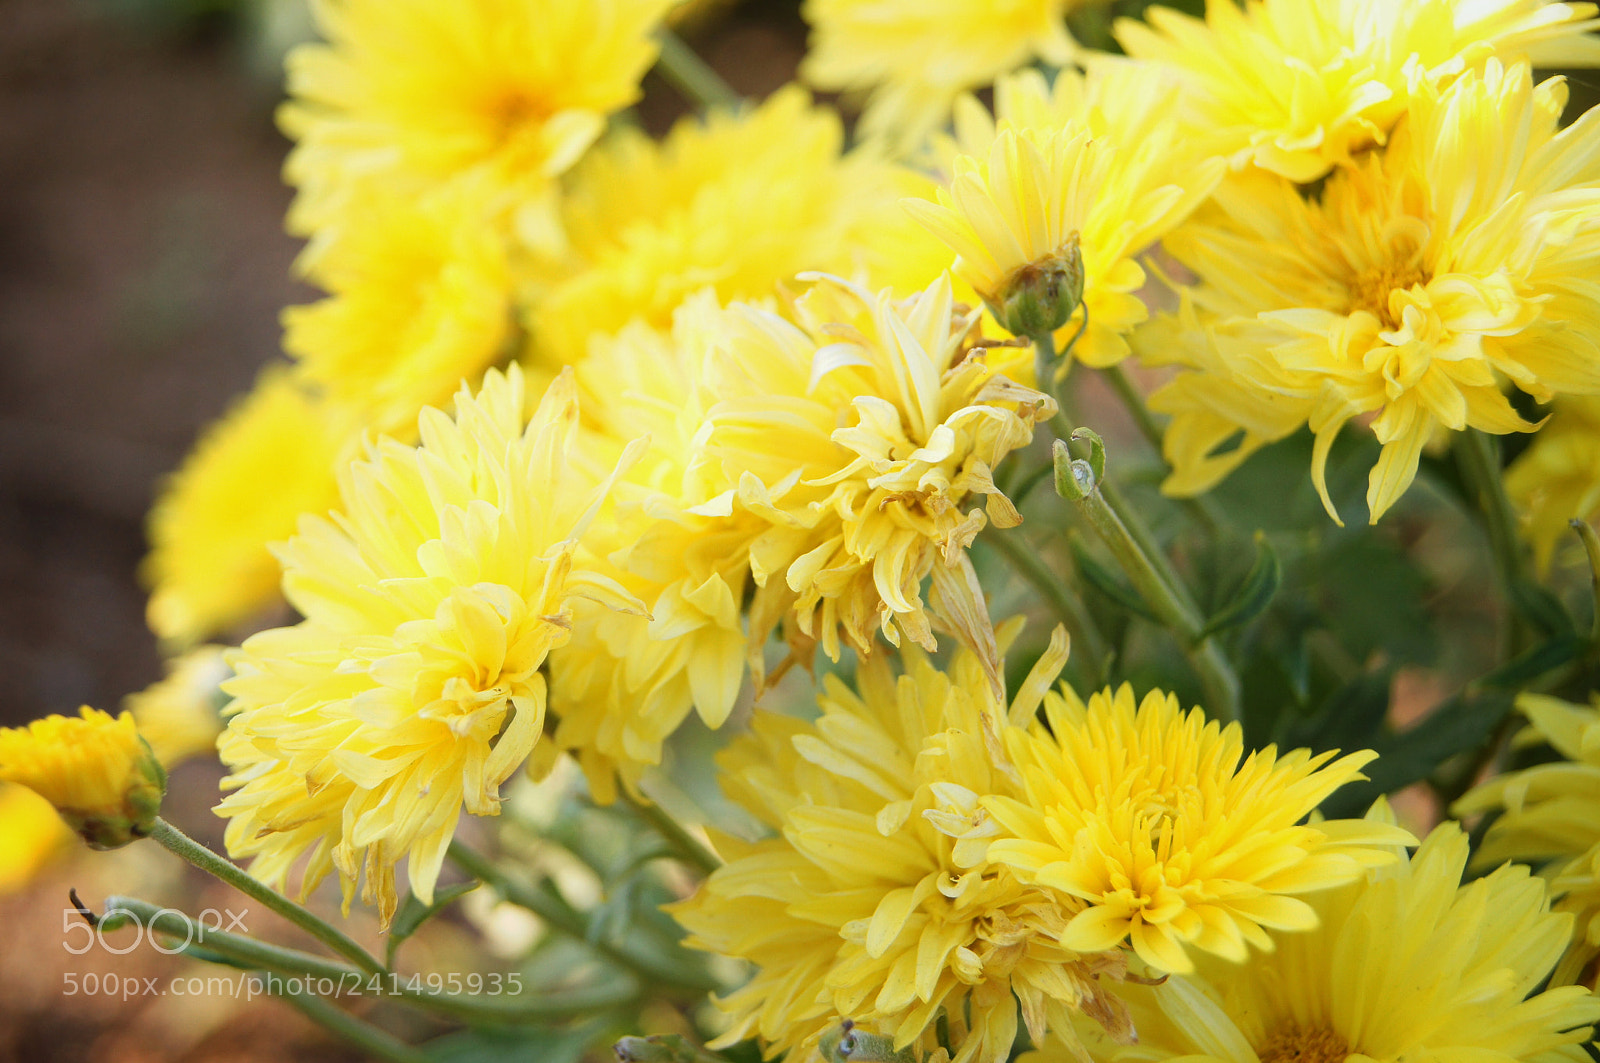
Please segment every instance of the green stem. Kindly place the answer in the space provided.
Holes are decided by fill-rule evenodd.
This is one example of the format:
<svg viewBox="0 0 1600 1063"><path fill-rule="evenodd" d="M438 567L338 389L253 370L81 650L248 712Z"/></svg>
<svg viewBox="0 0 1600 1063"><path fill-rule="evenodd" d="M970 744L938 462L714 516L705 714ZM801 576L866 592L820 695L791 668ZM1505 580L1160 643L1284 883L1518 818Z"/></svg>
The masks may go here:
<svg viewBox="0 0 1600 1063"><path fill-rule="evenodd" d="M1158 455L1163 454L1164 430L1155 420L1142 395L1134 385L1120 365L1110 365L1098 371L1124 406L1140 433Z"/></svg>
<svg viewBox="0 0 1600 1063"><path fill-rule="evenodd" d="M385 1031L329 1003L316 995L284 993L281 997L310 1019L372 1057L394 1063L428 1063L431 1058L428 1054L402 1041Z"/></svg>
<svg viewBox="0 0 1600 1063"><path fill-rule="evenodd" d="M252 877L241 868L190 838L166 820L158 818L150 837L193 866L217 878L262 904L308 933L338 954L368 973L380 973L387 969L351 938L304 908Z"/></svg>
<svg viewBox="0 0 1600 1063"><path fill-rule="evenodd" d="M1522 651L1526 640L1517 605L1516 588L1529 579L1525 552L1518 537L1516 516L1505 489L1500 466L1498 441L1473 428L1456 434L1452 449L1463 479L1472 490L1482 516L1494 566L1507 608L1507 634L1503 656L1509 658Z"/></svg>
<svg viewBox="0 0 1600 1063"><path fill-rule="evenodd" d="M622 801L651 826L669 845L679 860L697 869L706 877L722 866L722 861L708 846L686 829L656 802L637 800L624 789L620 792Z"/></svg>
<svg viewBox="0 0 1600 1063"><path fill-rule="evenodd" d="M513 878L483 856L454 840L449 849L449 858L465 871L491 887L507 901L537 915L553 928L588 945L606 958L648 981L708 991L718 988L715 983L674 966L663 966L657 960L593 936L588 918L559 897Z"/></svg>
<svg viewBox="0 0 1600 1063"><path fill-rule="evenodd" d="M1093 525L1115 555L1142 595L1180 640L1206 691L1208 712L1225 721L1238 720L1240 687L1235 671L1213 639L1198 640L1204 621L1191 595L1155 539L1113 483L1098 481L1080 502ZM1045 334L1034 339L1038 379L1053 392L1055 351L1053 335ZM1062 411L1065 405L1058 399L1058 412L1049 423L1071 450L1073 428Z"/></svg>
<svg viewBox="0 0 1600 1063"><path fill-rule="evenodd" d="M736 92L678 36L669 30L661 29L657 35L660 50L657 65L658 72L685 98L699 108L737 108L743 101L742 97Z"/></svg>
<svg viewBox="0 0 1600 1063"><path fill-rule="evenodd" d="M1100 490L1091 488L1076 502L1145 601L1162 621L1179 639L1205 690L1206 708L1211 715L1227 723L1239 718L1239 681L1230 664L1212 637L1199 638L1205 621L1185 592L1170 585Z"/></svg>
<svg viewBox="0 0 1600 1063"><path fill-rule="evenodd" d="M626 979L556 994L545 994L525 1000L497 999L489 1004L467 997L410 988L391 972L368 972L303 952L271 945L247 936L205 928L183 913L129 897L108 897L103 921L114 912L129 914L147 931L185 940L181 950L212 962L222 962L242 969L293 978L302 976L332 982L335 993L361 993L367 996L373 979L379 979L376 995L388 995L415 1007L464 1022L518 1025L607 1009L637 999L640 987Z"/></svg>
<svg viewBox="0 0 1600 1063"><path fill-rule="evenodd" d="M1089 678L1092 686L1098 688L1105 683L1104 666L1108 653L1107 644L1097 625L1078 597L1069 590L1034 550L1030 549L1014 532L1001 531L983 535L979 540L1006 559L1015 571L1027 581L1049 603L1074 637L1080 639L1089 660Z"/></svg>

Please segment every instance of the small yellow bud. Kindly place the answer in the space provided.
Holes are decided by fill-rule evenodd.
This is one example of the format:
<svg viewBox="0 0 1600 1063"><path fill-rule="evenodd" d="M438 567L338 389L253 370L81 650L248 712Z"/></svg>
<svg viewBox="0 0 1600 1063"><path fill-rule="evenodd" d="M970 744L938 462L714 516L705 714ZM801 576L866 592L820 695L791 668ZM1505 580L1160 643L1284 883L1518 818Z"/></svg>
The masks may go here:
<svg viewBox="0 0 1600 1063"><path fill-rule="evenodd" d="M998 292L986 300L991 311L1002 325L1014 335L1032 338L1051 334L1068 322L1082 301L1085 282L1078 232L1072 232L1055 251L1043 258L1024 264L1007 275Z"/></svg>
<svg viewBox="0 0 1600 1063"><path fill-rule="evenodd" d="M84 705L78 718L53 715L22 728L0 728L0 780L24 785L52 803L65 821L94 849L114 849L149 834L155 825L166 783L165 772L137 730L131 715L124 711L118 718Z"/></svg>

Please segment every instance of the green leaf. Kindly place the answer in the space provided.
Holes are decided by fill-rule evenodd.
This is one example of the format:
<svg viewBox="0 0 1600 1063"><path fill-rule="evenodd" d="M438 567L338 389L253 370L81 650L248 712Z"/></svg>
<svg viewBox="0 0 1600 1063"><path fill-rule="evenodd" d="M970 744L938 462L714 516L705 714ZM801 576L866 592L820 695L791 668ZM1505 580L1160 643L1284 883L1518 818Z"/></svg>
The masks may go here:
<svg viewBox="0 0 1600 1063"><path fill-rule="evenodd" d="M1068 541L1078 571L1087 583L1112 601L1130 612L1156 623L1161 623L1141 596L1130 586L1124 583L1094 559L1077 535L1071 535Z"/></svg>
<svg viewBox="0 0 1600 1063"><path fill-rule="evenodd" d="M429 919L460 897L478 887L480 882L473 880L435 890L434 902L430 905L425 904L409 891L391 926L386 947L386 965L392 968L397 949Z"/></svg>
<svg viewBox="0 0 1600 1063"><path fill-rule="evenodd" d="M1340 645L1357 661L1369 660L1377 651L1393 662L1430 662L1437 648L1437 625L1425 606L1430 589L1429 581L1389 533L1362 528L1360 534L1339 534L1326 548L1307 555L1307 579L1315 602Z"/></svg>
<svg viewBox="0 0 1600 1063"><path fill-rule="evenodd" d="M1196 642L1223 631L1248 624L1264 612L1281 586L1283 577L1282 566L1276 553L1262 532L1258 531L1256 535L1257 552L1255 562L1231 598L1204 625L1196 638Z"/></svg>
<svg viewBox="0 0 1600 1063"><path fill-rule="evenodd" d="M595 1023L588 1023L575 1029L561 1030L526 1028L514 1031L481 1029L471 1029L441 1036L423 1046L426 1056L437 1063L525 1063L531 1059L542 1063L576 1063L600 1030Z"/></svg>
<svg viewBox="0 0 1600 1063"><path fill-rule="evenodd" d="M1515 658L1506 664L1474 681L1473 686L1516 691L1526 687L1535 680L1577 658L1586 648L1586 640L1575 633L1569 633L1552 639Z"/></svg>
<svg viewBox="0 0 1600 1063"><path fill-rule="evenodd" d="M1501 721L1512 711L1514 695L1511 691L1494 689L1459 695L1440 705L1416 727L1373 744L1380 757L1365 769L1369 780L1345 786L1330 797L1321 808L1331 818L1359 817L1379 795L1390 794L1431 775L1445 760L1477 748L1489 739Z"/></svg>
<svg viewBox="0 0 1600 1063"><path fill-rule="evenodd" d="M1513 607L1536 626L1546 637L1556 637L1574 633L1576 629L1573 619L1559 598L1548 589L1531 580L1519 580L1511 587L1510 596Z"/></svg>
<svg viewBox="0 0 1600 1063"><path fill-rule="evenodd" d="M1289 749L1308 748L1315 753L1336 749L1350 751L1371 747L1379 741L1388 710L1393 672L1391 668L1361 675L1329 696L1313 716L1295 723L1285 734L1282 746Z"/></svg>

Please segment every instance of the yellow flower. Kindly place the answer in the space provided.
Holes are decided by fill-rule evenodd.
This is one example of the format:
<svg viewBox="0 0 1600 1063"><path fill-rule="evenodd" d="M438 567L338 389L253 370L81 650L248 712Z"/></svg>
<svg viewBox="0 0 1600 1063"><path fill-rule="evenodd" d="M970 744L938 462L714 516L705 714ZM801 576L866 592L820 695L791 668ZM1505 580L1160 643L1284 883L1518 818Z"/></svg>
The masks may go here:
<svg viewBox="0 0 1600 1063"><path fill-rule="evenodd" d="M898 237L895 201L915 179L863 151L840 157L844 131L835 111L812 106L805 91L790 85L753 110L684 120L659 145L636 130L620 129L593 151L574 172L562 208L569 255L547 264L548 286L538 297L528 322L538 356L559 363L578 363L587 353L591 333L614 334L635 317L664 330L686 296L710 286L722 301L770 298L774 285L804 270L820 269L847 274L882 257L906 255L885 233Z"/></svg>
<svg viewBox="0 0 1600 1063"><path fill-rule="evenodd" d="M946 119L959 94L985 87L1000 76L1040 58L1058 67L1072 59L1079 50L1063 26L1064 13L1095 1L1091 0L807 0L802 13L812 28L811 50L802 67L803 77L821 90L870 94L861 123L866 136L888 138L898 149L907 150Z"/></svg>
<svg viewBox="0 0 1600 1063"><path fill-rule="evenodd" d="M1539 569L1547 572L1559 541L1572 535L1568 522L1574 518L1593 521L1600 512L1600 399L1584 397L1558 399L1548 420L1529 445L1505 472L1506 490L1524 515L1523 532L1532 544Z"/></svg>
<svg viewBox="0 0 1600 1063"><path fill-rule="evenodd" d="M53 806L25 786L0 783L0 896L21 889L45 866L60 853L72 836Z"/></svg>
<svg viewBox="0 0 1600 1063"><path fill-rule="evenodd" d="M409 197L376 191L363 197L346 212L352 224L336 238L308 251L306 266L313 279L333 294L316 304L288 308L283 314L285 350L297 359L302 377L339 403L359 411L365 424L389 435L410 432L423 405L443 406L464 380L475 386L485 368L502 355L511 325L511 281L503 239L488 222L482 187L460 183L429 194Z"/></svg>
<svg viewBox="0 0 1600 1063"><path fill-rule="evenodd" d="M1544 0L1249 0L1241 11L1238 4L1209 0L1204 22L1161 6L1146 10L1149 25L1127 18L1117 21L1115 33L1129 55L1170 69L1181 78L1177 109L1184 113L1186 134L1210 151L1229 155L1235 168L1251 164L1299 183L1315 181L1336 166L1351 164L1357 153L1386 139L1420 85L1442 88L1466 69L1480 68L1491 55L1508 65L1527 58L1545 67L1600 65L1600 44L1586 34L1600 25L1592 3L1548 3Z"/></svg>
<svg viewBox="0 0 1600 1063"><path fill-rule="evenodd" d="M984 349L972 329L977 314L958 317L947 275L902 304L828 276L810 276L814 287L791 305L792 320L744 304L724 313L708 364L715 375L706 385L713 398L698 445L732 487L694 510L709 516L732 516L737 509L762 517L768 526L750 547L749 558L758 589L750 607L750 635L756 651L787 613L799 630L785 630L802 661L815 639L837 660L841 633L860 653L870 652L875 627L895 646L903 634L929 650L936 645L920 585L931 572L942 619L993 668L993 649L984 650L988 620L965 549L988 520L1009 528L1021 518L993 481L992 470L1007 454L1031 441L1033 425L1054 413L1053 400L1003 375L1030 355L1015 348ZM985 510L965 507L986 495Z"/></svg>
<svg viewBox="0 0 1600 1063"><path fill-rule="evenodd" d="M1023 776L1023 794L983 796L972 838L988 837L986 863L1009 868L1023 881L1058 894L1072 917L1059 938L1064 947L1087 953L1131 944L1136 955L1157 972L1184 973L1193 969L1192 950L1215 953L1237 963L1248 959L1247 944L1272 949L1268 930L1305 931L1317 925L1316 913L1301 895L1350 882L1367 866L1393 859L1381 846L1414 843L1409 834L1392 826L1353 820L1301 823L1337 787L1360 777L1359 768L1377 756L1369 751L1341 757L1298 750L1279 756L1273 747L1245 756L1241 728L1206 721L1199 708L1183 714L1176 697L1153 690L1136 706L1131 686L1095 694L1086 706L1068 687L1044 699L1049 730L1040 725L1008 735L1009 754Z"/></svg>
<svg viewBox="0 0 1600 1063"><path fill-rule="evenodd" d="M1222 1060L1231 1063L1342 1063L1346 1058L1386 1063L1416 1060L1472 1059L1495 1063L1554 1058L1542 1055L1589 1038L1589 1026L1600 1016L1600 1000L1575 986L1535 992L1562 952L1571 918L1549 912L1544 885L1513 864L1464 886L1460 884L1469 844L1456 823L1435 828L1415 855L1375 869L1353 883L1313 898L1319 926L1305 933L1276 936L1276 950L1241 964L1205 958L1193 977L1175 976L1159 986L1129 986L1121 993L1133 1013L1140 1043L1126 1048L1091 1044L1091 1053L1100 1061Z"/></svg>
<svg viewBox="0 0 1600 1063"><path fill-rule="evenodd" d="M148 834L155 825L165 787L165 773L141 737L129 712L116 717L83 705L79 717L50 716L20 728L0 728L0 783L19 783L49 801L64 820L93 848L114 849Z"/></svg>
<svg viewBox="0 0 1600 1063"><path fill-rule="evenodd" d="M308 517L281 551L286 596L305 618L299 625L260 632L229 657L237 675L223 686L233 698L219 752L232 771L219 813L229 818L226 841L234 856L253 858L252 873L282 889L292 864L307 855L302 894L336 867L348 903L359 880L386 925L395 910L394 865L407 858L412 891L428 900L463 807L475 816L499 813L499 787L526 760L542 732L545 704L544 660L551 649L568 639L572 597L590 595L618 609L643 608L614 582L572 564L578 541L611 484L589 474L569 456L578 414L574 383L566 373L550 387L532 420L525 420L522 373L514 368L507 377L491 371L476 397L465 389L456 397L454 420L429 407L418 420L422 444L414 448L383 438L341 475L342 510L331 520Z"/></svg>
<svg viewBox="0 0 1600 1063"><path fill-rule="evenodd" d="M634 786L644 766L660 762L663 742L694 710L709 727L720 727L732 710L744 677L747 639L741 623L741 606L749 581L748 547L765 523L748 513L718 519L689 511L729 486L714 467L696 460L696 437L706 417L705 339L721 311L708 291L681 306L670 335L636 321L613 338L600 337L577 371L586 423L585 449L594 454L618 453L635 434L649 432L650 444L617 482L611 507L586 539L586 554L650 607L651 616L618 613L588 601L575 604L572 641L551 655L551 706L560 719L554 741L579 758L596 799L608 804L614 797L616 776Z"/></svg>
<svg viewBox="0 0 1600 1063"><path fill-rule="evenodd" d="M1546 695L1524 694L1517 699L1517 708L1532 724L1518 742L1545 740L1567 759L1501 775L1474 789L1452 807L1452 814L1466 816L1493 810L1501 813L1490 825L1473 860L1474 868L1488 868L1510 858L1544 865L1559 911L1572 912L1578 920L1574 936L1555 976L1557 984L1574 982L1600 951L1600 805L1600 700L1585 708Z"/></svg>
<svg viewBox="0 0 1600 1063"><path fill-rule="evenodd" d="M1588 120L1557 133L1567 89L1555 78L1534 87L1526 64L1505 69L1491 59L1483 75L1462 77L1441 94L1420 92L1387 149L1330 176L1317 199L1309 199L1287 181L1260 173L1242 175L1216 190L1216 208L1167 238L1167 248L1203 279L1192 298L1213 324L1206 333L1225 376L1249 390L1271 392L1281 410L1298 408L1298 416L1279 418L1280 428L1306 420L1317 437L1311 473L1327 509L1336 518L1323 478L1328 449L1347 420L1367 417L1384 450L1369 479L1367 501L1373 522L1397 500L1414 478L1422 445L1440 428L1501 433L1532 430L1501 393L1507 379L1543 402L1558 394L1600 392L1600 311L1587 280L1600 262L1600 123ZM1165 448L1178 483L1205 484L1193 471L1210 453L1179 443L1202 434L1181 429ZM1184 373L1152 400L1154 406L1182 414L1180 395L1198 379ZM1234 422L1244 426L1253 415L1241 409Z"/></svg>
<svg viewBox="0 0 1600 1063"><path fill-rule="evenodd" d="M151 590L147 621L158 636L176 645L186 645L253 617L277 599L280 569L266 545L291 534L300 514L325 510L337 497L333 466L353 437L346 414L308 394L287 372L275 367L262 374L254 391L209 429L162 490L147 520L151 550L140 571Z"/></svg>
<svg viewBox="0 0 1600 1063"><path fill-rule="evenodd" d="M769 1054L799 1059L845 1016L860 1029L928 1054L936 1047L935 1025L943 1011L956 1063L1000 1063L1008 1058L1021 1017L1036 1038L1049 1028L1070 1034L1073 1012L1089 1012L1125 1037L1130 1033L1115 1000L1098 980L1122 976L1121 954L1079 956L1056 944L1066 916L1045 894L1028 890L1003 868L966 869L953 858L958 844L931 825L940 786L995 793L1009 784L990 759L989 746L1008 719L1028 719L1066 658L1065 637L1059 634L1008 708L995 699L981 662L963 651L946 675L914 648L905 653L906 673L896 677L882 654L863 659L855 691L829 675L816 722L760 712L752 732L719 755L725 792L774 832L754 845L718 835L715 842L728 859L690 900L672 909L696 947L750 961L759 969L749 983L716 1003L732 1024L714 1045L759 1036Z"/></svg>
<svg viewBox="0 0 1600 1063"><path fill-rule="evenodd" d="M503 190L511 207L539 201L553 190L553 181L577 160L603 129L607 115L635 101L640 79L657 55L651 34L669 0L452 0L318 0L312 7L327 44L303 44L290 54L287 66L291 100L279 114L284 130L297 141L285 171L300 193L290 214L290 230L305 236L338 223L347 198L379 184L402 196L421 194L469 173Z"/></svg>
<svg viewBox="0 0 1600 1063"><path fill-rule="evenodd" d="M141 734L163 767L168 768L197 755L215 753L216 739L224 727L218 711L227 700L219 687L232 673L224 658L225 651L221 646L205 645L191 650L167 662L167 676L140 692L128 695L124 700L124 707L132 716Z"/></svg>
<svg viewBox="0 0 1600 1063"><path fill-rule="evenodd" d="M999 130L973 104L963 112L961 146L969 153L956 158L950 188L938 190L938 206L918 198L902 201L918 220L959 254L954 271L982 297L1003 327L1022 334L1035 328L1015 318L1015 306L1035 298L1034 287L1053 287L1053 275L1080 254L1076 280L1088 318L1088 330L1073 352L1089 365L1104 366L1119 362L1129 351L1123 335L1148 317L1145 305L1136 295L1147 277L1135 259L1191 213L1211 191L1225 169L1220 160L1195 159L1185 149L1163 97L1160 78L1127 66L1095 65L1087 79L1063 72L1052 91L1036 76L1002 81ZM1077 333L1084 315L1071 298L1058 301L1058 312L1041 324L1065 341Z"/></svg>

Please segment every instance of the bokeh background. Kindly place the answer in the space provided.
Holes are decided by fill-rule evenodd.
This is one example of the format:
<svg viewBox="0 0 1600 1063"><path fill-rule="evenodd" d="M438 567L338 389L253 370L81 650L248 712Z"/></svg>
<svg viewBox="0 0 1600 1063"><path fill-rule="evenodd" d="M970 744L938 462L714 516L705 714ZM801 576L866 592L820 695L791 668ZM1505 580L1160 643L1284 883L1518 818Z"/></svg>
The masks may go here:
<svg viewBox="0 0 1600 1063"><path fill-rule="evenodd" d="M90 704L110 710L163 673L156 643L144 623L145 594L136 573L145 548L144 519L160 480L280 351L279 311L317 295L290 274L300 244L282 231L290 194L279 172L289 145L274 127L284 49L312 32L302 0L0 0L0 676L0 726ZM141 948L125 956L66 952L62 911L73 886L94 903L109 893L136 893L192 910L242 904L152 847L134 846L114 854L70 854L22 892L0 897L0 1063L270 1061L305 1063L359 1059L279 1001L147 996L141 980L210 970ZM792 78L805 44L797 0L717 4L684 34L737 90L759 98ZM188 764L175 776L166 815L191 834L220 847L222 822L209 812L220 771L215 765ZM671 89L651 75L636 114L650 131L661 133L687 109ZM141 978L137 995L64 996L64 974ZM450 930L422 946L446 953L417 959L452 971ZM296 937L255 914L248 930L288 944ZM375 930L359 911L351 922L358 937L377 942Z"/></svg>

